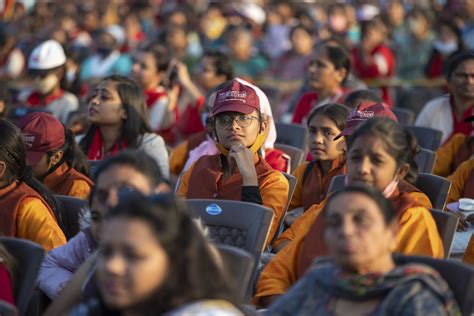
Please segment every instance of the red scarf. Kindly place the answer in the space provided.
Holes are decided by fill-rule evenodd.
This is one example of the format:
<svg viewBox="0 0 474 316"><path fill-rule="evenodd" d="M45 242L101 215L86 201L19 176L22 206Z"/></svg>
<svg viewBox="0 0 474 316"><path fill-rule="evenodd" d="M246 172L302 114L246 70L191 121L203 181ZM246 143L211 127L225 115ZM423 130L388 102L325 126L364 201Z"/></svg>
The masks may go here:
<svg viewBox="0 0 474 316"><path fill-rule="evenodd" d="M127 141L115 142L108 152L104 152L104 145L101 133L99 128L97 128L93 137L92 142L88 151L87 156L89 160L101 160L108 156L113 156L117 154L121 151L127 148L128 144Z"/></svg>

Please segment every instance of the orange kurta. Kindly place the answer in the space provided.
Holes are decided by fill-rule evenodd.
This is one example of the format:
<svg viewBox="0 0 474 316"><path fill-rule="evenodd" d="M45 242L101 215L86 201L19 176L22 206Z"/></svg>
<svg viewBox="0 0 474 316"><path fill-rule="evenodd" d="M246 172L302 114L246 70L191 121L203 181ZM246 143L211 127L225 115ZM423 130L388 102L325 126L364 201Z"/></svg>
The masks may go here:
<svg viewBox="0 0 474 316"><path fill-rule="evenodd" d="M436 151L436 155L437 155L433 171L434 174L444 177L448 177L450 175L458 168L460 164L469 159L474 152L474 137L467 137L463 133L458 133L453 136L450 140Z"/></svg>
<svg viewBox="0 0 474 316"><path fill-rule="evenodd" d="M182 176L177 193L180 196L184 198L212 198L232 200L240 200L242 187L242 177L237 169L225 182L222 178L223 174L222 167L220 161L220 155L214 155L212 156L203 156L190 167ZM278 230L278 224L284 215L288 197L289 185L285 177L279 172L272 169L262 158L258 157L255 164L257 173L259 189L263 204L273 210L274 214L273 221L268 236L267 240L270 241ZM190 188L190 182L195 176L200 176L194 188ZM199 174L192 175L196 168ZM207 166L202 168L203 163Z"/></svg>
<svg viewBox="0 0 474 316"><path fill-rule="evenodd" d="M53 193L61 195L65 195L85 200L89 199L89 196L93 183L88 177L80 173L74 169L69 167L66 163L63 163L50 174L45 178L43 182L45 186L49 188Z"/></svg>
<svg viewBox="0 0 474 316"><path fill-rule="evenodd" d="M298 167L293 174L298 180L289 208L291 210L303 206L304 210L306 210L313 205L321 202L326 197L331 181L334 176L340 175L345 173L345 159L342 157L333 161L330 170L326 175L322 176L320 168L317 163L313 163L311 171L307 175L305 180L304 178L304 174L307 167L310 163L306 162L298 166Z"/></svg>
<svg viewBox="0 0 474 316"><path fill-rule="evenodd" d="M4 235L26 239L36 242L48 251L66 243L66 239L64 234L58 224L51 209L47 206L38 193L24 183L14 182L0 190L0 216L2 219L0 235Z"/></svg>
<svg viewBox="0 0 474 316"><path fill-rule="evenodd" d="M291 236L287 233L287 237L291 237L291 242L284 248L270 261L262 272L257 284L257 292L255 296L255 303L257 303L261 297L284 294L298 279L301 274L298 270L300 265L300 256L305 242L305 238L312 227L327 201L325 200L320 204L312 207L304 213L304 217L299 222L295 221L293 225L297 224L296 230L293 230ZM435 222L427 208L431 207L430 201L423 193L417 192L408 193L411 197L419 206L414 206L402 211L398 222L400 226L400 230L397 238L397 247L394 251L398 253L417 255L425 255L437 258L443 258L444 254L443 244L438 232Z"/></svg>
<svg viewBox="0 0 474 316"><path fill-rule="evenodd" d="M474 158L472 158L460 165L456 171L447 179L451 181L451 186L446 203L446 204L457 201L461 198L469 198L474 199Z"/></svg>

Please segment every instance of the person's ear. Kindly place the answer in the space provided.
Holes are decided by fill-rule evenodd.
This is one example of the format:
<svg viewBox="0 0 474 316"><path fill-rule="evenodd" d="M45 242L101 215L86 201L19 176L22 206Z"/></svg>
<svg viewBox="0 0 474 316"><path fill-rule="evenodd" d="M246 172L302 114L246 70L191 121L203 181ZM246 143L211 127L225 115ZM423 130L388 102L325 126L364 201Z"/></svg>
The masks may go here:
<svg viewBox="0 0 474 316"><path fill-rule="evenodd" d="M51 156L50 161L51 165L53 165L53 166L59 163L63 157L64 156L64 152L62 150L58 150Z"/></svg>
<svg viewBox="0 0 474 316"><path fill-rule="evenodd" d="M170 192L170 187L165 183L161 183L155 187L154 192L155 194L164 193Z"/></svg>
<svg viewBox="0 0 474 316"><path fill-rule="evenodd" d="M121 111L120 115L121 119L126 120L128 117L127 112L123 106L120 110Z"/></svg>
<svg viewBox="0 0 474 316"><path fill-rule="evenodd" d="M6 163L4 161L0 161L0 178L3 178L6 172Z"/></svg>
<svg viewBox="0 0 474 316"><path fill-rule="evenodd" d="M347 153L347 145L345 140L344 137L341 137L341 139L339 139L337 144L336 145L336 149L339 151L343 152L344 154Z"/></svg>
<svg viewBox="0 0 474 316"><path fill-rule="evenodd" d="M410 170L410 166L407 162L406 164L402 165L399 170L398 175L398 179L400 180L404 179L406 175L407 175Z"/></svg>
<svg viewBox="0 0 474 316"><path fill-rule="evenodd" d="M268 118L265 116L263 116L262 119L260 126L260 132L258 133L266 133L269 125L269 122L270 118Z"/></svg>
<svg viewBox="0 0 474 316"><path fill-rule="evenodd" d="M336 78L340 84L341 83L342 83L344 79L347 75L347 69L340 67L342 68L336 69L335 74L336 74Z"/></svg>

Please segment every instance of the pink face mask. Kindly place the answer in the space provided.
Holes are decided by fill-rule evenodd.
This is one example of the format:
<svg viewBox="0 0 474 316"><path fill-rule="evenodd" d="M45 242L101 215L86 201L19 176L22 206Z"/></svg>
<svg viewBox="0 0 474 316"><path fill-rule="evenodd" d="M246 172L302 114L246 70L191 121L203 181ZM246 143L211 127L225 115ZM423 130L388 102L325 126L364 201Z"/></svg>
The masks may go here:
<svg viewBox="0 0 474 316"><path fill-rule="evenodd" d="M396 175L395 177L385 188L382 192L382 195L386 198L388 199L394 192L398 186L399 182L399 181ZM349 182L347 174L344 178L344 184L345 186L349 186Z"/></svg>

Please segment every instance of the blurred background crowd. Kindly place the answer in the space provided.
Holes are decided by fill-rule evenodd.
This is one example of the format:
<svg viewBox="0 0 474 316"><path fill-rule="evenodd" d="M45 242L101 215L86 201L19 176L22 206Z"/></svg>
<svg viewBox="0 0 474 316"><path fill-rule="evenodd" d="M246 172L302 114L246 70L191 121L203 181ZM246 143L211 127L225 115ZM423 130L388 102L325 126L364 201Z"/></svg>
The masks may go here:
<svg viewBox="0 0 474 316"><path fill-rule="evenodd" d="M320 43L329 41L350 51L352 66L351 73L342 88L348 90L367 87L378 91L388 105L410 108L418 113L427 100L444 93L446 89L444 80L445 62L450 56L464 49L474 49L474 0L376 1L303 1L265 0L217 1L199 0L191 1L129 0L56 2L52 1L3 0L0 36L0 81L7 83L1 85L2 113L13 107L48 105L58 92L47 89L61 89L70 93L68 111L62 113L61 120L77 133L87 130L87 120L81 119L91 87L100 79L111 74L131 75L136 77L145 90L153 89L155 93L147 93L147 98L167 103L166 112L155 111L150 116L151 127L163 136L168 145L173 146L180 140L201 129L198 111L191 111L195 100L223 80L219 75L230 72L261 87L269 96L275 121L289 122L301 95L312 88L309 69L313 48ZM30 56L34 47L47 39L54 39L64 47L66 61L57 65L35 65ZM232 70L227 69L213 58L202 58L217 52L225 54L231 60ZM318 69L319 84L330 90L330 83ZM40 86L44 90L36 100L30 93ZM46 80L51 72L58 80ZM366 63L371 56L374 64ZM191 99L184 97L190 91ZM148 99L149 110L153 101Z"/></svg>

